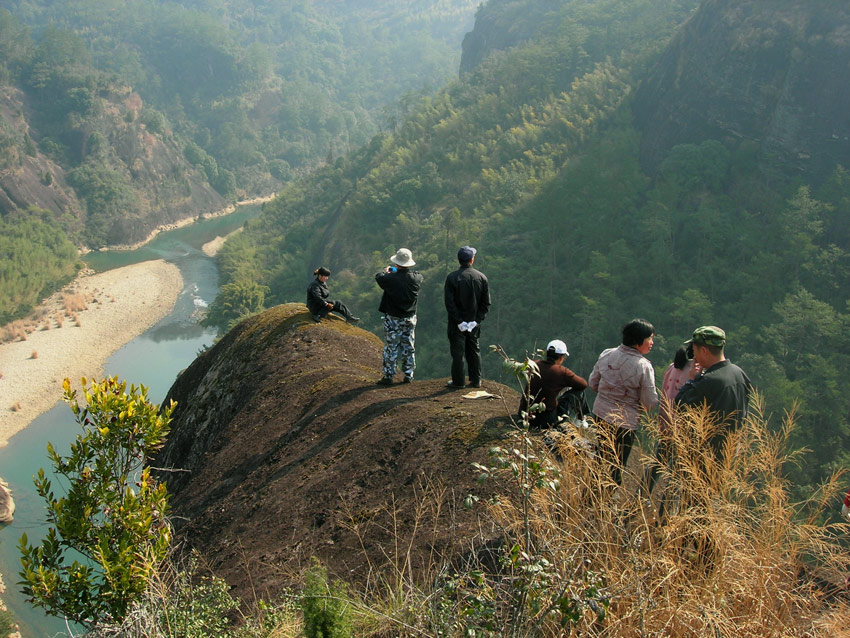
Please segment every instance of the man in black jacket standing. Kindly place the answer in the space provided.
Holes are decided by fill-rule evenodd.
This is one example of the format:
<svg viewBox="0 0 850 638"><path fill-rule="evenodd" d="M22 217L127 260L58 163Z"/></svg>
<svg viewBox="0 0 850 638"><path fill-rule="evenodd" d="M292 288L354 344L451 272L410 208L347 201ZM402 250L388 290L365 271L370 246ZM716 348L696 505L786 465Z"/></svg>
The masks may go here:
<svg viewBox="0 0 850 638"><path fill-rule="evenodd" d="M488 279L485 275L472 267L477 250L469 246L464 246L458 250L457 258L461 267L447 276L444 290L445 304L448 315L448 336L452 361L451 375L453 379L447 384L453 388L464 388L464 356L468 367L470 387L481 387L481 362L479 342L480 326L486 315L491 304Z"/></svg>
<svg viewBox="0 0 850 638"><path fill-rule="evenodd" d="M385 347L383 351L383 377L377 382L381 385L393 385L398 356L401 355L401 367L404 374L404 383L412 383L415 365L415 328L417 320L416 313L418 296L423 278L419 272L410 270L415 264L410 249L400 247L390 261L395 264L376 274L376 282L384 290L379 309L384 315Z"/></svg>

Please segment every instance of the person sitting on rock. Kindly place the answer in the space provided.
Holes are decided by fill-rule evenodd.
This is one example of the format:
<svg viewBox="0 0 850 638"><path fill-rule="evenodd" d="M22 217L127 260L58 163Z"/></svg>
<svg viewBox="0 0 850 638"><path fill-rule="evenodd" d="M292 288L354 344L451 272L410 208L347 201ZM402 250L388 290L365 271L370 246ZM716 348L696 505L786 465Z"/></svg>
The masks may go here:
<svg viewBox="0 0 850 638"><path fill-rule="evenodd" d="M547 347L545 359L535 360L539 374L532 376L527 385L520 404L520 412L527 411L531 404L543 402L545 406L545 410L530 416L529 426L543 429L552 427L558 423L559 394L566 389L584 390L588 385L586 380L563 365L564 360L569 354L565 343L561 340L551 340Z"/></svg>
<svg viewBox="0 0 850 638"><path fill-rule="evenodd" d="M354 324L361 320L352 314L350 310L339 300L329 301L329 290L326 283L332 271L325 267L319 267L313 273L316 277L308 287L306 304L315 322L320 323L331 311L339 314L349 323Z"/></svg>

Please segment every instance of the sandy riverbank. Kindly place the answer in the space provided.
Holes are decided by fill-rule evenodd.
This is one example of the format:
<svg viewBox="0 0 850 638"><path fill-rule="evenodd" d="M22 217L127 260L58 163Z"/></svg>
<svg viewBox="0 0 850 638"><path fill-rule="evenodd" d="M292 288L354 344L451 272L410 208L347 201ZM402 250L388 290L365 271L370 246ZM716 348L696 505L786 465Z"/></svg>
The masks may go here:
<svg viewBox="0 0 850 638"><path fill-rule="evenodd" d="M0 446L5 446L11 436L21 430L62 398L62 382L67 376L77 388L81 377L102 377L105 360L122 346L148 329L170 313L184 284L178 266L157 260L119 268L102 273L79 276L63 290L53 295L39 306L45 311L38 330L28 334L25 341L18 340L0 345ZM77 320L64 316L63 294L74 301L87 300L86 308L76 312Z"/></svg>
<svg viewBox="0 0 850 638"><path fill-rule="evenodd" d="M236 234L242 231L241 227L225 236L218 236L214 239L204 244L201 249L204 254L209 257L215 257L227 239Z"/></svg>

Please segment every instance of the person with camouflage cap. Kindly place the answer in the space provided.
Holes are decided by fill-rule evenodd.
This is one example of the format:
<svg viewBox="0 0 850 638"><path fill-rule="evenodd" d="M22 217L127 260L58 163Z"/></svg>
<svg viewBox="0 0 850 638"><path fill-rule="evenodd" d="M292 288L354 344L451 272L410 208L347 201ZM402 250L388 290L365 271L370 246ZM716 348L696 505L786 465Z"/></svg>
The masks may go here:
<svg viewBox="0 0 850 638"><path fill-rule="evenodd" d="M692 345L696 365L692 366L691 379L684 384L677 394L675 401L677 406L701 407L705 405L718 417L718 431L709 441L716 458L720 460L726 437L730 431L734 431L740 427L747 415L752 384L743 370L725 358L726 333L716 326L702 326L694 331L691 339L684 343Z"/></svg>

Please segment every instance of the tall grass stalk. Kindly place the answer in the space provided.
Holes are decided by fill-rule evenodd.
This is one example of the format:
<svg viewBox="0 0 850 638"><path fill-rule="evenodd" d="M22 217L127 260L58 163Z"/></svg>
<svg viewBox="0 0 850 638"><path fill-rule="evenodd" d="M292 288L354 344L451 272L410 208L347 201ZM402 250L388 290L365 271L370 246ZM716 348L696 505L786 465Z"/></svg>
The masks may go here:
<svg viewBox="0 0 850 638"><path fill-rule="evenodd" d="M716 461L708 443L718 426L704 409L682 413L670 438L674 459L662 469L662 479L649 501L643 488L644 463L633 464L624 474L623 488L615 486L600 459L576 444L579 432L552 433L538 438L519 428L512 442L530 468L550 466L549 473L560 476L560 483L538 481L526 495L521 488L529 483L502 459L501 471L492 471L492 478L505 481L503 496L488 509L514 547L506 555L503 572L487 576L486 589L499 630L518 636L570 634L600 636L798 636L833 635L825 627L850 626L850 612L842 580L850 567L843 537L850 532L845 524L819 524L843 490L835 475L815 498L793 504L783 469L802 460L801 452L787 452L795 415L788 414L778 432L769 430L758 402L741 430L728 436L722 461ZM653 435L661 436L655 420L646 424ZM660 519L658 509L664 500L666 514ZM614 442L600 439L599 446L612 446ZM657 460L647 453L643 462Z"/></svg>

